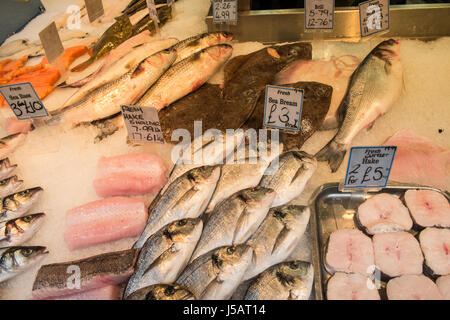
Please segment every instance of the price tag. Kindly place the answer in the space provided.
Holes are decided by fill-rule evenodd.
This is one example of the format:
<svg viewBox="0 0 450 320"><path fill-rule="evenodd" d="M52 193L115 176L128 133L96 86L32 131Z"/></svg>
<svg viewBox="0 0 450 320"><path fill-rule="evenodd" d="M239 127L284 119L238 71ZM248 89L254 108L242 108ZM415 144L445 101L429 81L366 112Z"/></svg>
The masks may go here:
<svg viewBox="0 0 450 320"><path fill-rule="evenodd" d="M93 22L104 14L104 9L103 5L102 0L84 0L89 19L91 23Z"/></svg>
<svg viewBox="0 0 450 320"><path fill-rule="evenodd" d="M42 44L45 51L46 56L49 62L52 63L64 52L64 48L60 39L56 26L55 22L53 22L40 32L39 35Z"/></svg>
<svg viewBox="0 0 450 320"><path fill-rule="evenodd" d="M304 91L299 89L275 86L268 85L266 88L265 107L264 114L264 126L274 128L295 131L299 131L300 129L302 107L303 101Z"/></svg>
<svg viewBox="0 0 450 320"><path fill-rule="evenodd" d="M307 30L334 29L334 7L335 5L334 0L305 0L305 29Z"/></svg>
<svg viewBox="0 0 450 320"><path fill-rule="evenodd" d="M26 120L47 117L48 113L45 108L42 102L39 98L31 84L27 82L28 83L23 83L7 85L0 87L0 92L16 116L18 120Z"/></svg>
<svg viewBox="0 0 450 320"><path fill-rule="evenodd" d="M381 188L386 186L387 184L391 168L394 158L396 150L396 146L382 146L378 147L352 147L350 153L344 186L344 188Z"/></svg>
<svg viewBox="0 0 450 320"><path fill-rule="evenodd" d="M122 112L125 122L129 137L132 141L141 142L155 142L164 143L164 139L163 137L157 109L152 107L125 106L121 106Z"/></svg>
<svg viewBox="0 0 450 320"><path fill-rule="evenodd" d="M238 7L237 0L213 0L213 22L231 22L236 23L238 19Z"/></svg>
<svg viewBox="0 0 450 320"><path fill-rule="evenodd" d="M373 34L388 30L389 28L389 0L370 0L359 4L360 23L361 37L369 36Z"/></svg>

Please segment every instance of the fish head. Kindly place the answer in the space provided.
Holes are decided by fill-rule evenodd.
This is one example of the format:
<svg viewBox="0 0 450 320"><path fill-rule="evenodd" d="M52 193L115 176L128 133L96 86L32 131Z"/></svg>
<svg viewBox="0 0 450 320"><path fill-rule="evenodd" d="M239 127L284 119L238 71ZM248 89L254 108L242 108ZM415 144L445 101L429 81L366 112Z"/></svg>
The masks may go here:
<svg viewBox="0 0 450 320"><path fill-rule="evenodd" d="M220 61L224 61L228 60L231 56L232 54L233 48L231 45L227 44L219 44L207 48L200 52L200 54L205 52L208 56L214 60Z"/></svg>
<svg viewBox="0 0 450 320"><path fill-rule="evenodd" d="M3 253L0 264L5 269L13 271L21 269L33 263L37 262L43 258L47 254L46 247L38 246L31 246L29 247L10 247Z"/></svg>
<svg viewBox="0 0 450 320"><path fill-rule="evenodd" d="M32 188L18 192L13 195L15 202L22 206L31 205L29 204L35 203L40 196L44 190L40 187L34 187L36 188Z"/></svg>
<svg viewBox="0 0 450 320"><path fill-rule="evenodd" d="M158 58L164 61L168 61L170 65L171 64L176 60L177 54L177 50L174 48L169 48L159 52L159 56L160 55Z"/></svg>
<svg viewBox="0 0 450 320"><path fill-rule="evenodd" d="M271 204L275 198L276 193L273 189L257 186L257 187L245 189L238 193L240 198L246 202L249 206L258 208L263 207L269 208Z"/></svg>
<svg viewBox="0 0 450 320"><path fill-rule="evenodd" d="M245 244L235 245L222 247L215 250L212 254L212 262L217 272L219 280L225 281L226 279L235 278L237 273L244 272L248 267L251 261L253 254L253 249L249 246Z"/></svg>
<svg viewBox="0 0 450 320"><path fill-rule="evenodd" d="M203 227L203 221L199 218L188 218L184 219L178 220L168 225L165 234L170 237L171 240L175 242L185 243L186 242L197 242L200 237Z"/></svg>
<svg viewBox="0 0 450 320"><path fill-rule="evenodd" d="M281 264L277 269L277 274L279 274L285 278L285 279L292 278L301 278L306 277L310 274L312 270L312 266L311 263L298 260L294 260L296 261L292 261Z"/></svg>
<svg viewBox="0 0 450 320"><path fill-rule="evenodd" d="M210 33L207 37L206 41L209 46L213 46L214 45L223 43L227 43L231 41L233 37L233 35L231 32L227 32L223 31L224 32L220 32Z"/></svg>
<svg viewBox="0 0 450 320"><path fill-rule="evenodd" d="M292 62L299 59L300 56L305 56L301 53L306 49L299 43L290 44L279 46L275 46L267 48L267 53L275 59L277 59L280 63L280 71L283 67Z"/></svg>
<svg viewBox="0 0 450 320"><path fill-rule="evenodd" d="M212 184L217 184L221 174L221 166L217 165L213 166L203 166L195 168L191 170L186 173L187 177L191 182L199 187L202 186L208 186Z"/></svg>
<svg viewBox="0 0 450 320"><path fill-rule="evenodd" d="M308 223L310 215L310 210L308 206L289 205L285 205L280 207L272 208L270 214L282 223L286 228L290 230L294 230L307 223Z"/></svg>
<svg viewBox="0 0 450 320"><path fill-rule="evenodd" d="M389 73L391 68L394 64L400 64L400 43L398 40L390 39L381 42L373 49L370 56L374 58L374 59L378 59L385 63L385 68L387 73Z"/></svg>
<svg viewBox="0 0 450 320"><path fill-rule="evenodd" d="M43 213L39 213L35 214L29 215L16 219L14 222L17 227L17 233L30 232L34 232L32 231L39 229L42 224L44 220L45 214Z"/></svg>
<svg viewBox="0 0 450 320"><path fill-rule="evenodd" d="M158 284L141 289L147 291L145 296L145 300L191 300L195 299L194 295L189 291L183 287L178 285Z"/></svg>
<svg viewBox="0 0 450 320"><path fill-rule="evenodd" d="M13 176L4 180L0 182L0 185L9 185L12 189L17 190L19 187L23 182L21 179L20 181L16 175Z"/></svg>

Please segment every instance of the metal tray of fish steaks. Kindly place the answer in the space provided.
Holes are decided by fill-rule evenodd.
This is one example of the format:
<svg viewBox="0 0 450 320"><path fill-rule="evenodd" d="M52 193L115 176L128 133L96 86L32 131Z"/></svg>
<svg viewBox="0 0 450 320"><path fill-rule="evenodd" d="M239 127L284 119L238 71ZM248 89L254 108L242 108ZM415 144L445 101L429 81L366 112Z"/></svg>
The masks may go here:
<svg viewBox="0 0 450 320"><path fill-rule="evenodd" d="M389 193L402 199L405 192L410 189L423 190L432 190L443 194L450 202L450 194L435 188L412 184L390 183L385 187L373 192L349 191L339 191L339 183L328 183L321 186L313 193L309 204L311 212L312 260L314 267L314 285L316 300L326 300L326 287L328 279L333 276L326 271L324 261L325 253L327 242L331 233L339 229L348 228L359 229L354 221L354 216L360 204L372 197L381 193ZM386 283L381 282L381 291L385 289ZM413 234L417 234L417 231L412 230ZM386 297L381 294L382 299Z"/></svg>

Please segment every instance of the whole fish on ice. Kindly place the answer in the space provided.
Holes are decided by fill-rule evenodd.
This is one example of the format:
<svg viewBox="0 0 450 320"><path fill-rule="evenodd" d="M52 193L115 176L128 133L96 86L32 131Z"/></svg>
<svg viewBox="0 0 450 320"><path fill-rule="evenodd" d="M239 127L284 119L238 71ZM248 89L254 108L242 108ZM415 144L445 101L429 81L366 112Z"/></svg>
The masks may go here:
<svg viewBox="0 0 450 320"><path fill-rule="evenodd" d="M187 289L183 287L178 285L164 284L156 284L141 289L134 292L124 300L196 300L194 295Z"/></svg>
<svg viewBox="0 0 450 320"><path fill-rule="evenodd" d="M26 135L26 134L21 133L18 133L4 137L0 139L0 158L4 158L9 154L13 152L20 144L24 142Z"/></svg>
<svg viewBox="0 0 450 320"><path fill-rule="evenodd" d="M0 181L0 198L3 198L13 193L19 189L23 182L22 180L19 180L17 176L12 176L10 177Z"/></svg>
<svg viewBox="0 0 450 320"><path fill-rule="evenodd" d="M49 253L46 251L46 247L38 246L32 246L26 247L16 246L14 247L0 248L0 282L2 282L12 278L25 271L37 264Z"/></svg>
<svg viewBox="0 0 450 320"><path fill-rule="evenodd" d="M12 172L17 168L17 165L11 165L9 158L5 158L0 160L0 179L4 180L5 178L9 177Z"/></svg>
<svg viewBox="0 0 450 320"><path fill-rule="evenodd" d="M0 213L0 222L10 220L21 216L30 210L31 208L38 200L43 191L44 190L40 187L33 188L17 192L13 194L7 196L2 199L2 207Z"/></svg>
<svg viewBox="0 0 450 320"><path fill-rule="evenodd" d="M4 247L17 246L22 244L32 238L42 225L45 215L44 213L38 213L18 218L0 223L0 247Z"/></svg>

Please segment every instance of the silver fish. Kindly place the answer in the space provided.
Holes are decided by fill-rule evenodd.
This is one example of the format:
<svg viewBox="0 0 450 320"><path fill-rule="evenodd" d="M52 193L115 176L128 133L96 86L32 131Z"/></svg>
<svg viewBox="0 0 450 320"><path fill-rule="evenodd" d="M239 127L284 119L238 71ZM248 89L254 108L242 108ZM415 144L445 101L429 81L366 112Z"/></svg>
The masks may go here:
<svg viewBox="0 0 450 320"><path fill-rule="evenodd" d="M201 219L197 218L193 219L184 219L173 222L167 225L147 239L139 254L135 272L129 280L124 293L124 298L128 297L132 293L142 288L159 283L168 284L173 283L188 263L202 232L203 224Z"/></svg>
<svg viewBox="0 0 450 320"><path fill-rule="evenodd" d="M32 246L28 247L16 247L0 248L0 283L14 277L40 262L45 256L48 252L45 247L39 246Z"/></svg>
<svg viewBox="0 0 450 320"><path fill-rule="evenodd" d="M337 171L354 137L364 128L370 128L379 116L385 113L389 110L400 95L403 87L403 78L402 65L399 52L400 46L398 41L391 39L382 42L371 51L351 76L347 92L338 110L338 114L341 126L334 138L322 149L316 155L317 159L321 161L328 161L332 172Z"/></svg>
<svg viewBox="0 0 450 320"><path fill-rule="evenodd" d="M7 196L3 198L2 203L2 207L0 213L0 222L11 220L21 216L27 212L38 200L43 191L42 187L37 187L25 190Z"/></svg>
<svg viewBox="0 0 450 320"><path fill-rule="evenodd" d="M30 239L39 229L42 225L45 215L44 213L37 213L39 214L34 214L15 219L5 222L0 223L0 247L4 247L17 246L22 244Z"/></svg>
<svg viewBox="0 0 450 320"><path fill-rule="evenodd" d="M0 181L0 198L3 198L10 194L11 194L18 190L23 182L21 179L20 181L16 175L15 175Z"/></svg>
<svg viewBox="0 0 450 320"><path fill-rule="evenodd" d="M41 46L30 43L28 39L18 39L20 40L15 40L2 45L0 48L0 57L5 57L14 58L18 58L22 56L29 55L34 55L43 47Z"/></svg>
<svg viewBox="0 0 450 320"><path fill-rule="evenodd" d="M1 138L0 141L0 158L4 158L9 154L13 152L24 140L26 136L26 134L22 133L17 133Z"/></svg>
<svg viewBox="0 0 450 320"><path fill-rule="evenodd" d="M5 159L0 160L0 179L2 180L10 176L10 175L17 167L17 165L11 165L10 162L9 158L5 158Z"/></svg>
<svg viewBox="0 0 450 320"><path fill-rule="evenodd" d="M258 229L246 243L252 248L254 253L251 264L244 277L244 281L252 278L269 267L286 260L295 248L299 240L303 235L309 222L310 214L309 207L301 206L288 205L271 209Z"/></svg>
<svg viewBox="0 0 450 320"><path fill-rule="evenodd" d="M201 167L192 169L175 180L162 195L161 192L153 201L148 210L149 214L149 218L146 227L137 242L135 243L134 248L141 248L150 236L167 224L180 219L187 218L197 218L203 213L216 187L220 174L220 166L203 166Z"/></svg>
<svg viewBox="0 0 450 320"><path fill-rule="evenodd" d="M242 244L238 245L222 247L209 252L199 257L189 264L177 280L176 284L182 285L189 289L199 300L222 300L229 299L234 291L240 283L245 272L249 266L252 258L252 249L247 245Z"/></svg>
<svg viewBox="0 0 450 320"><path fill-rule="evenodd" d="M245 296L244 300L307 300L310 298L314 277L314 271L311 263L298 260L294 261L284 262L276 265L262 272L252 283L249 287Z"/></svg>
<svg viewBox="0 0 450 320"><path fill-rule="evenodd" d="M227 44L221 44L206 48L173 65L145 94L137 103L139 105L147 105L155 107L159 110L182 98L188 94L196 90L212 77L227 60L231 57L232 51L232 47Z"/></svg>
<svg viewBox="0 0 450 320"><path fill-rule="evenodd" d="M164 284L158 284L150 286L141 289L134 292L125 299L127 300L196 300L195 296L187 289L183 287L178 285Z"/></svg>
<svg viewBox="0 0 450 320"><path fill-rule="evenodd" d="M204 254L218 247L226 246L243 243L254 233L264 219L271 206L276 194L274 190L262 187L255 187L242 190L236 193L229 198L219 203L209 216L203 232L196 248L192 256L191 261Z"/></svg>
<svg viewBox="0 0 450 320"><path fill-rule="evenodd" d="M293 200L301 194L305 186L317 168L317 162L313 157L302 151L291 151L282 154L276 159L273 161L278 161L278 169L274 174L267 172L263 176L259 184L261 186L274 189L277 193L277 196L272 205L274 207L283 205ZM267 170L273 170L274 166L271 165Z"/></svg>

